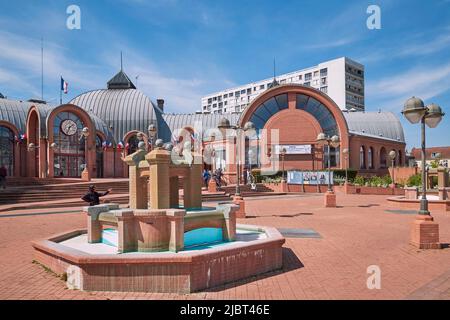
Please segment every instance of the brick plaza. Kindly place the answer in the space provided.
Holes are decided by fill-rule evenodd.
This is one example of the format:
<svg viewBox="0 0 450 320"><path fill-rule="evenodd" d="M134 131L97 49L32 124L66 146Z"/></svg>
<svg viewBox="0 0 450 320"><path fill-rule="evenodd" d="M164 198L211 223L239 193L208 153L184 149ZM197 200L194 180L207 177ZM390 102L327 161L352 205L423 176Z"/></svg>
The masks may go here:
<svg viewBox="0 0 450 320"><path fill-rule="evenodd" d="M264 225L279 228L296 228L314 230L320 237L286 238L283 253L283 270L187 295L147 293L87 292L67 289L63 281L33 262L31 241L76 228L85 228L86 221L81 211L64 213L62 209L21 210L12 213L2 212L0 218L0 299L450 299L450 250L446 244L450 243L450 215L446 212L431 212L440 226L440 239L444 246L442 250L419 250L408 244L410 225L416 215L405 212L392 212L386 196L364 195L346 195L337 193L338 208L323 208L323 195L309 194L246 198L247 219L239 219L238 223ZM368 277L367 266L376 265L381 268L381 289L368 290L366 283Z"/></svg>

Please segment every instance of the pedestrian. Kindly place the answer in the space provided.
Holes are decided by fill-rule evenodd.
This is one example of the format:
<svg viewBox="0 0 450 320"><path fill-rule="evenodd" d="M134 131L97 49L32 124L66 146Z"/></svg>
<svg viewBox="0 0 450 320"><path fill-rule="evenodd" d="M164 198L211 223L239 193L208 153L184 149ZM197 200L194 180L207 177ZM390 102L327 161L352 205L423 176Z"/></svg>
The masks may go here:
<svg viewBox="0 0 450 320"><path fill-rule="evenodd" d="M202 177L203 175L203 180L206 188L208 188L208 184L211 177L211 176L210 172L206 169L204 169L203 172Z"/></svg>
<svg viewBox="0 0 450 320"><path fill-rule="evenodd" d="M0 168L0 186L4 189L6 189L6 182L7 170L5 166L3 164Z"/></svg>
<svg viewBox="0 0 450 320"><path fill-rule="evenodd" d="M106 196L108 194L113 190L111 188L107 190L107 191L103 193L99 192L96 192L96 188L95 185L90 185L89 188L89 192L82 197L82 200L89 203L90 206L94 206L100 204L100 197Z"/></svg>
<svg viewBox="0 0 450 320"><path fill-rule="evenodd" d="M216 184L218 188L221 188L222 177L223 175L222 170L223 169L219 168L217 170L216 168L215 174L215 178Z"/></svg>

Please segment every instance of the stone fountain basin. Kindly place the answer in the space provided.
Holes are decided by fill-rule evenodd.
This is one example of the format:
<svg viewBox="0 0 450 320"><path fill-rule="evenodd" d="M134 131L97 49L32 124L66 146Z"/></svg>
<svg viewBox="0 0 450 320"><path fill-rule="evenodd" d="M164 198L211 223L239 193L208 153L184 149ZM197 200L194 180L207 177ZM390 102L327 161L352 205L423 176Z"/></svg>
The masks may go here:
<svg viewBox="0 0 450 320"><path fill-rule="evenodd" d="M158 292L175 293L188 293L202 290L282 268L282 246L285 240L276 228L238 224L236 229L265 234L265 236L253 237L247 241L244 239L199 250L189 250L177 252L164 252L146 253L136 252L119 254L103 253L94 254L67 244L72 239L85 235L87 231L83 229L73 230L38 241L32 243L36 260L67 280L68 288L92 291Z"/></svg>

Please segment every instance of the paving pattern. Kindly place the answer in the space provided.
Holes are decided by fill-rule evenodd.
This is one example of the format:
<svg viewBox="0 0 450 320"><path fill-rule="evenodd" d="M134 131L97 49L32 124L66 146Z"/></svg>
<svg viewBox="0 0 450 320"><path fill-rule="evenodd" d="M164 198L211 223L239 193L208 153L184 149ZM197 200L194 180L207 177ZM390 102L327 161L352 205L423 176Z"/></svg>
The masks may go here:
<svg viewBox="0 0 450 320"><path fill-rule="evenodd" d="M30 241L46 237L70 229L85 227L85 217L80 213L73 212L48 214L43 210L24 210L19 213L42 213L33 215L6 216L0 217L0 299L259 299L450 299L450 247L439 250L419 250L409 245L409 226L415 215L390 213L385 211L390 209L385 196L338 195L338 209L323 208L323 197L319 195L296 197L289 196L252 199L246 203L248 219L241 219L239 223L265 225L281 228L315 230L321 238L302 237L298 238L286 238L283 254L284 266L282 270L200 292L186 295L153 293L87 292L66 289L65 283L34 262ZM435 219L440 225L441 242L450 244L450 212L432 212ZM368 275L367 268L372 265L380 266L381 273L381 289L367 289Z"/></svg>

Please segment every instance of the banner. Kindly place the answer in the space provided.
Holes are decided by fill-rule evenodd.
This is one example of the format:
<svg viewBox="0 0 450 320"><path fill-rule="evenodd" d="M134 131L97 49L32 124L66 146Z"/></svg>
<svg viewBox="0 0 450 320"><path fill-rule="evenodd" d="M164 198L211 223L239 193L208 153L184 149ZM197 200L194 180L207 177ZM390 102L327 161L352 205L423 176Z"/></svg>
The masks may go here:
<svg viewBox="0 0 450 320"><path fill-rule="evenodd" d="M288 184L293 184L318 185L316 184L324 185L328 185L328 171L287 171L287 180ZM331 172L331 184L333 184L333 172Z"/></svg>
<svg viewBox="0 0 450 320"><path fill-rule="evenodd" d="M311 145L275 145L275 154L281 154L281 152L283 148L286 150L286 154L311 154Z"/></svg>

